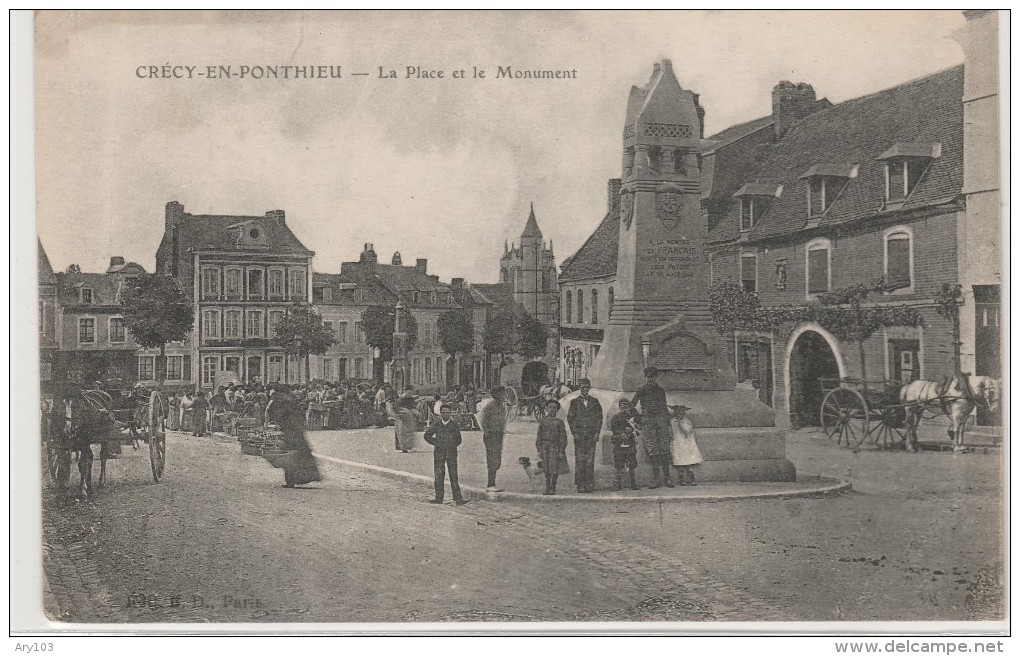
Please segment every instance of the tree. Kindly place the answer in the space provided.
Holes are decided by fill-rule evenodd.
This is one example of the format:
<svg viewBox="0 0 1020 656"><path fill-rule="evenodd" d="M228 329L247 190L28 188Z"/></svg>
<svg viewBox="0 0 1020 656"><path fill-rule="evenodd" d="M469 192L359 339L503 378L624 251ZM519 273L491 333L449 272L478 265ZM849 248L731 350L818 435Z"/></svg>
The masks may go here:
<svg viewBox="0 0 1020 656"><path fill-rule="evenodd" d="M183 341L193 328L194 314L192 302L173 278L157 274L143 274L129 280L121 299L121 307L127 329L140 347L160 349L156 367L157 383L161 385L165 379L166 363L165 347L168 342Z"/></svg>
<svg viewBox="0 0 1020 656"><path fill-rule="evenodd" d="M70 274L80 274L82 271L80 265L76 264L77 263L72 263L66 268L65 273Z"/></svg>
<svg viewBox="0 0 1020 656"><path fill-rule="evenodd" d="M394 320L396 312L395 308L382 306L369 306L362 314L362 321L366 343L380 350L380 358L385 361L392 360L394 356L393 349ZM417 341L418 328L416 319L408 310L402 313L402 331L408 335L407 348L412 347Z"/></svg>
<svg viewBox="0 0 1020 656"><path fill-rule="evenodd" d="M506 355L517 353L518 349L518 333L516 329L517 319L513 312L502 308L496 308L488 315L483 333L483 348L487 353L500 355L500 368L505 362Z"/></svg>
<svg viewBox="0 0 1020 656"><path fill-rule="evenodd" d="M324 325L321 316L314 312L309 304L296 302L283 319L277 323L274 337L276 342L284 347L285 351L289 354L297 356L305 362L306 381L311 379L309 359L311 354L323 355L335 341L332 331Z"/></svg>
<svg viewBox="0 0 1020 656"><path fill-rule="evenodd" d="M936 305L936 311L939 316L950 320L952 327L954 372L959 374L961 367L961 357L960 353L961 341L961 332L959 308L963 301L962 296L962 286L958 284L954 286L943 282L941 289L933 299Z"/></svg>
<svg viewBox="0 0 1020 656"><path fill-rule="evenodd" d="M441 347L445 353L452 355L459 353L470 353L474 348L474 326L469 314L462 310L453 309L445 312L438 318L437 325Z"/></svg>
<svg viewBox="0 0 1020 656"><path fill-rule="evenodd" d="M543 356L547 353L548 337L548 331L540 321L528 312L522 311L519 316L516 326L518 334L518 353L526 359L530 359Z"/></svg>

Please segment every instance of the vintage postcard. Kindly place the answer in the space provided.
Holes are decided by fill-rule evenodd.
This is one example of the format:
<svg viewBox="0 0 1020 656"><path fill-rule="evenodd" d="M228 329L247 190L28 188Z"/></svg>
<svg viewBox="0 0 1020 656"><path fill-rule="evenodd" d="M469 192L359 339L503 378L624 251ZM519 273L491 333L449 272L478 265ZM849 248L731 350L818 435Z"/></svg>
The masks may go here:
<svg viewBox="0 0 1020 656"><path fill-rule="evenodd" d="M26 309L38 338L38 399L21 404L40 467L22 467L14 497L39 498L39 541L20 548L42 575L14 589L45 631L320 631L723 632L861 632L960 633L971 652L1008 631L1004 411L1003 213L999 61L1009 16L993 11L404 11L42 11L33 15L35 226L21 220ZM861 639L826 648L889 651L886 641ZM940 651L931 638L893 651Z"/></svg>

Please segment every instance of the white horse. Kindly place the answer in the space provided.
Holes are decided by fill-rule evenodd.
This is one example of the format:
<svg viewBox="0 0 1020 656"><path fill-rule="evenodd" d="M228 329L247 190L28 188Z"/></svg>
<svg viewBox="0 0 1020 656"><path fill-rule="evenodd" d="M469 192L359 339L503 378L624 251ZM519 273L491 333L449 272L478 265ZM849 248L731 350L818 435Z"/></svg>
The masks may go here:
<svg viewBox="0 0 1020 656"><path fill-rule="evenodd" d="M909 383L900 389L900 402L905 406L907 434L906 443L908 451L917 451L917 428L926 409L936 405L952 422L948 434L956 453L964 450L964 435L968 418L979 405L993 412L997 410L1001 401L999 381L991 377L962 374L957 376L952 376L942 383L920 380Z"/></svg>

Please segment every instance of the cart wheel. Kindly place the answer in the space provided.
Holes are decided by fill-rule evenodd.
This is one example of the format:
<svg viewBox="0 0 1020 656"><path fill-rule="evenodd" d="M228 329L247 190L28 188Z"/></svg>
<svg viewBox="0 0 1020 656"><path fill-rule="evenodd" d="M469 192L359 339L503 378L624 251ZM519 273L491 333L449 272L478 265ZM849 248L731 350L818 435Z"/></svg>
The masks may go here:
<svg viewBox="0 0 1020 656"><path fill-rule="evenodd" d="M855 390L843 387L830 391L824 398L821 409L821 422L826 435L838 445L854 448L861 445L868 435L868 406L863 396Z"/></svg>
<svg viewBox="0 0 1020 656"><path fill-rule="evenodd" d="M515 388L506 386L504 394L505 413L507 422L512 422L519 416L519 397Z"/></svg>
<svg viewBox="0 0 1020 656"><path fill-rule="evenodd" d="M888 448L904 444L906 432L906 412L903 406L895 405L878 407L873 412L876 422L869 430L869 434L876 445Z"/></svg>
<svg viewBox="0 0 1020 656"><path fill-rule="evenodd" d="M156 391L150 395L148 415L148 439L150 454L150 462L154 482L159 483L164 472L166 452L166 436L162 421L163 414L163 399Z"/></svg>

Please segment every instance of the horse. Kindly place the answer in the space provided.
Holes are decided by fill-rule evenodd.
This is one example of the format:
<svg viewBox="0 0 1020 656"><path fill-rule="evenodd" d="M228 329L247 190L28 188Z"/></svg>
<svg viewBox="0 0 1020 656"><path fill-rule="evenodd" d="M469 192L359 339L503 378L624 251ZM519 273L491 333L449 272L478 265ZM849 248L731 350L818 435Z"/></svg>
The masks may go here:
<svg viewBox="0 0 1020 656"><path fill-rule="evenodd" d="M100 444L101 469L98 484L102 488L106 481L106 461L111 453L109 436L118 430L112 407L112 398L101 390L78 390L68 391L61 402L56 404L53 409L58 415L51 438L54 461L52 465L56 475L56 482L61 489L66 488L70 477L71 452L77 453L79 475L78 494L86 498L93 492L92 469L94 458L92 444Z"/></svg>
<svg viewBox="0 0 1020 656"><path fill-rule="evenodd" d="M907 449L912 452L917 450L917 428L926 409L937 404L940 409L952 422L947 434L953 445L954 452L962 452L964 448L964 435L968 419L975 408L982 407L992 412L998 409L1001 398L999 380L986 376L975 376L968 374L959 374L948 378L940 384L933 381L921 380L913 381L901 388L899 398L906 411L907 434L904 439Z"/></svg>

